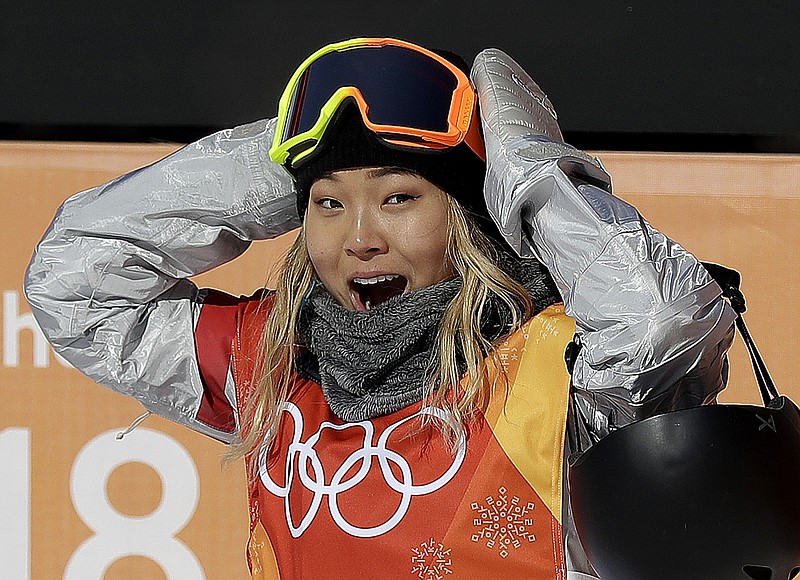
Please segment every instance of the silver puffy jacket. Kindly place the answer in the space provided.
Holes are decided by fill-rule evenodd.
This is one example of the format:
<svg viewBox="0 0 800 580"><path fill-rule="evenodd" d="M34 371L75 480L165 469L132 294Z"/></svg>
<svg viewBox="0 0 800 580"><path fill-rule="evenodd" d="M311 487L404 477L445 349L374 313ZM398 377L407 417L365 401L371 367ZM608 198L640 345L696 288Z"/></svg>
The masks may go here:
<svg viewBox="0 0 800 580"><path fill-rule="evenodd" d="M477 56L471 76L478 90L487 151L486 196L488 207L508 243L522 256L535 256L549 269L565 301L567 313L575 320L582 347L573 370L580 424L570 427L591 441L618 427L661 411L710 402L724 386L727 372L726 352L733 337L734 312L720 297L720 290L693 256L649 225L633 207L610 195L610 179L597 161L563 143L550 102L522 68L501 51L489 49ZM227 442L231 436L197 420L202 388L193 331L206 294L186 278L228 262L245 251L252 240L272 238L298 227L293 184L283 169L267 160L275 121L261 121L207 137L154 164L72 197L63 204L37 248L27 272L25 291L35 317L57 351L96 382L138 399L146 409ZM595 577L576 538L567 501L564 524L569 579ZM233 385L229 379L226 392L235 409Z"/></svg>

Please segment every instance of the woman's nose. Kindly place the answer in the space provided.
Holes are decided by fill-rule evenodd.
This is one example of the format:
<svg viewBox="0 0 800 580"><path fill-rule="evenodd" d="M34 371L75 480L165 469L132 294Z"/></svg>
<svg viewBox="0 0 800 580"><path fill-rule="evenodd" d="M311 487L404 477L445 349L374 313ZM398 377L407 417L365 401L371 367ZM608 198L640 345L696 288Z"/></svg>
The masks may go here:
<svg viewBox="0 0 800 580"><path fill-rule="evenodd" d="M360 213L353 221L344 248L347 255L353 256L361 260L368 260L377 255L383 254L387 252L388 246L386 238L383 234L380 226L376 221L374 217Z"/></svg>

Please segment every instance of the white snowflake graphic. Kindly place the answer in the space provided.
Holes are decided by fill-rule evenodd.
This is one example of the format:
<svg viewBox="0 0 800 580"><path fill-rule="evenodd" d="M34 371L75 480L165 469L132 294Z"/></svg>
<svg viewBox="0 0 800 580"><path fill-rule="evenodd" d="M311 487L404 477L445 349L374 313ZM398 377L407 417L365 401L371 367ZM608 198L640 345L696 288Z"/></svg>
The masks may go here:
<svg viewBox="0 0 800 580"><path fill-rule="evenodd" d="M427 542L423 542L418 548L412 548L413 555L412 558L412 574L416 574L419 579L426 580L442 580L446 574L453 574L450 568L452 561L450 557L451 549L445 549L443 545L432 538Z"/></svg>
<svg viewBox="0 0 800 580"><path fill-rule="evenodd" d="M531 501L524 505L520 505L520 497L514 496L509 500L506 487L500 487L497 499L489 495L485 500L485 505L475 502L471 504L473 511L477 512L477 517L473 519L473 524L478 530L471 538L473 542L480 542L484 540L487 548L492 549L497 548L500 556L506 559L511 548L517 549L525 542L532 542L536 539L531 529L534 520L528 514L534 509L534 505Z"/></svg>

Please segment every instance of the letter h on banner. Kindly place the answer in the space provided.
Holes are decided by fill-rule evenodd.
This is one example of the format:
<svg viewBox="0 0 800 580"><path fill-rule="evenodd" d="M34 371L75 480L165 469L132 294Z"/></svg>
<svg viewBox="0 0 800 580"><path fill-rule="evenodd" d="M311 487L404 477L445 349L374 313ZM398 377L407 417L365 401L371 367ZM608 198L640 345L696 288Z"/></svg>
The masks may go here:
<svg viewBox="0 0 800 580"><path fill-rule="evenodd" d="M15 368L20 366L20 333L24 330L31 330L33 338L33 366L37 368L47 368L50 363L50 349L47 341L31 313L20 313L20 292L11 290L3 291L3 366ZM56 354L56 359L65 367L71 366L64 359Z"/></svg>

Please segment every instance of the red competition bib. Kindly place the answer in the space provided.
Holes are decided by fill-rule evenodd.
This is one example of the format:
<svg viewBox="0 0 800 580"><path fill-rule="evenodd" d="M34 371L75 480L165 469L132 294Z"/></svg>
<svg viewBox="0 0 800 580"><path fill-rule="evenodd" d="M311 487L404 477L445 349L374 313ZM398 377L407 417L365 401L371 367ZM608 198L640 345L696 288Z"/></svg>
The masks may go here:
<svg viewBox="0 0 800 580"><path fill-rule="evenodd" d="M451 451L434 427L444 412L418 403L386 416L355 423L345 423L332 414L317 383L296 376L297 389L285 405L281 430L271 453L261 452L258 475L250 486L251 535L248 552L252 576L259 579L386 578L436 580L450 576L457 578L524 578L536 580L562 580L566 578L561 527L563 453L569 378L563 360L564 348L574 334L574 322L563 314L563 305L554 305L533 317L497 350L510 382L508 390L499 387L486 412L471 425L467 439ZM253 357L268 309L251 302L242 309L234 351L234 372L240 402L249 386ZM430 427L420 428L426 415L433 419Z"/></svg>

